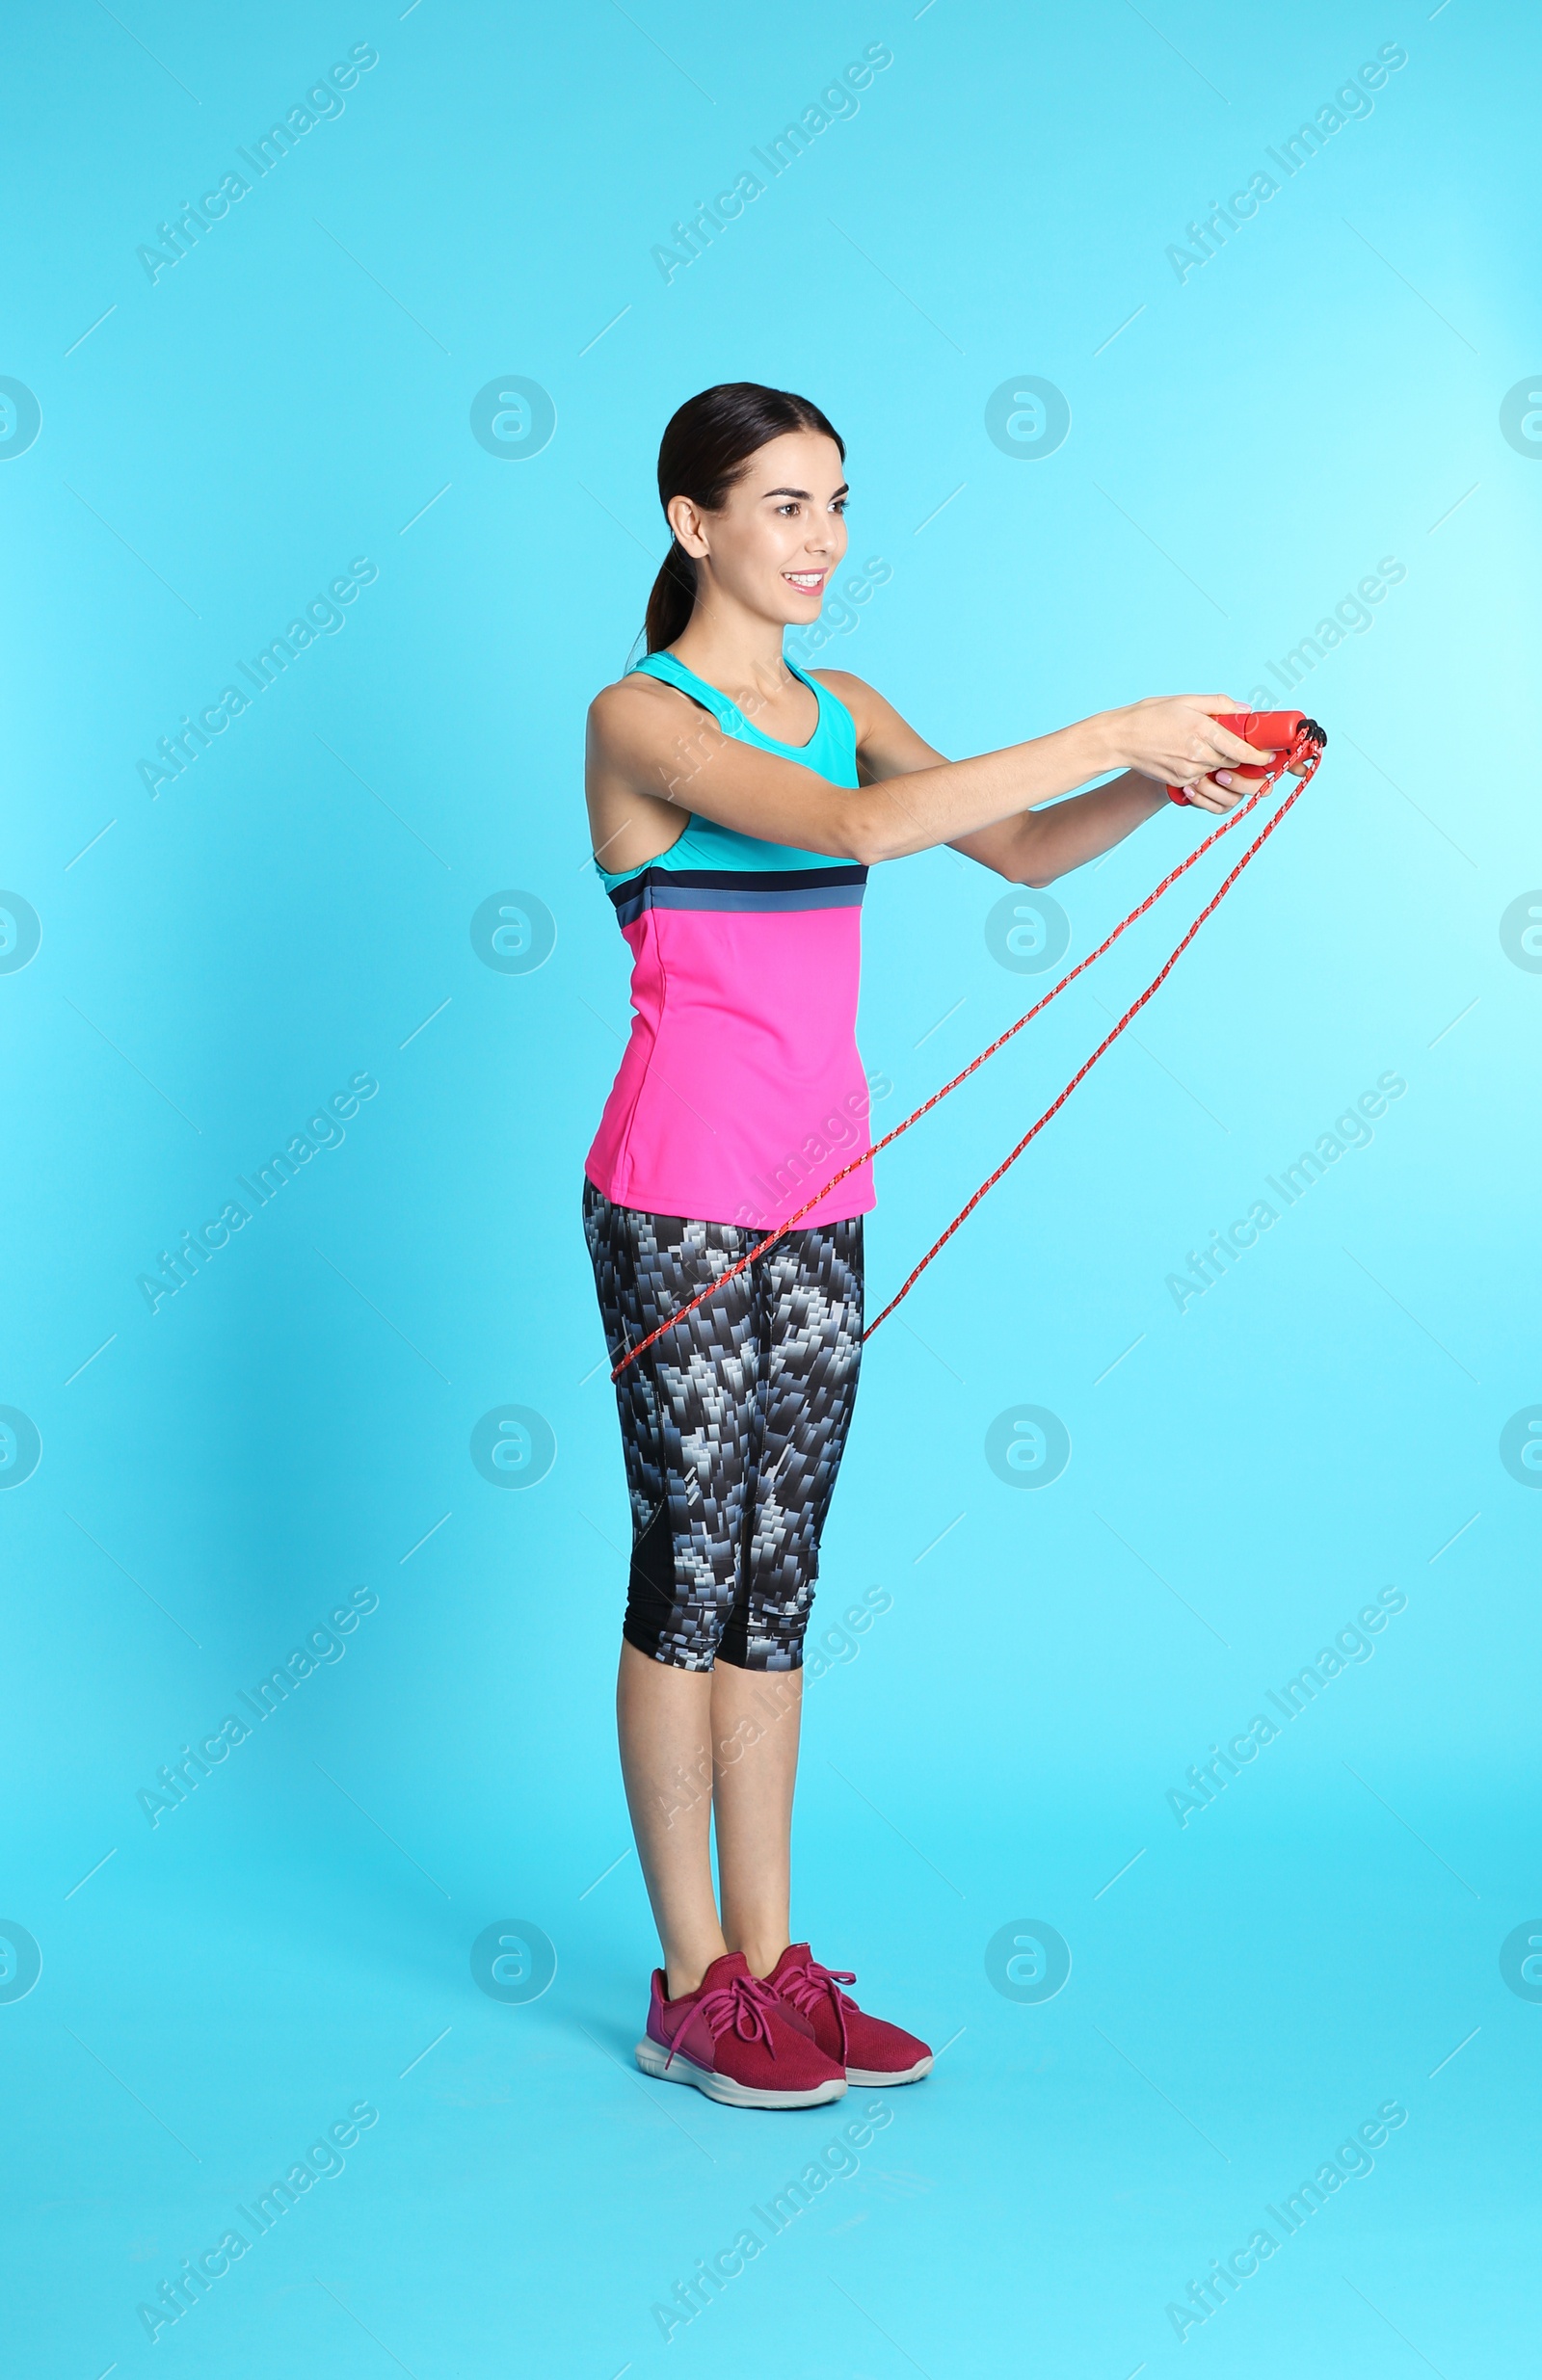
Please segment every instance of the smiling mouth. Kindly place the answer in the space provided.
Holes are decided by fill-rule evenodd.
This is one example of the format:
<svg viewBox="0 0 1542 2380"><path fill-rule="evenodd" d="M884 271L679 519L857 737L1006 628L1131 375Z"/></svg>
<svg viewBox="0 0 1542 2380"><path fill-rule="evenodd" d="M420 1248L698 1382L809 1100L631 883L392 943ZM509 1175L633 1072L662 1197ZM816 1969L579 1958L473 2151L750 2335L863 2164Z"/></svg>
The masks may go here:
<svg viewBox="0 0 1542 2380"><path fill-rule="evenodd" d="M817 594L821 589L828 573L824 569L803 572L783 572L784 580L799 592L808 595Z"/></svg>

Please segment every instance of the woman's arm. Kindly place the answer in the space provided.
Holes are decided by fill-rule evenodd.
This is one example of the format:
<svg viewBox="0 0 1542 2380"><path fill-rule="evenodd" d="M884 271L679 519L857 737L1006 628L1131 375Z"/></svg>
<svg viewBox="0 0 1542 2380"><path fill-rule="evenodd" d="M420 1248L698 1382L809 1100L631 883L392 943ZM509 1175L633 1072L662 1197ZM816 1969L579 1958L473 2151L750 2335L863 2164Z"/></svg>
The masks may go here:
<svg viewBox="0 0 1542 2380"><path fill-rule="evenodd" d="M1166 805L1165 786L1132 769L1109 782L1042 809L1030 809L975 833L951 838L951 846L1012 882L1040 886L1103 854ZM846 704L858 724L860 771L877 781L944 764L945 760L877 692L845 672L814 672ZM1224 808L1241 795L1230 789L1221 801L1205 800L1206 808Z"/></svg>
<svg viewBox="0 0 1542 2380"><path fill-rule="evenodd" d="M1022 813L1119 767L1189 787L1205 807L1229 808L1237 798L1210 774L1233 761L1265 760L1209 715L1240 706L1224 695L1159 698L1106 713L1016 746L951 764L930 750L873 690L840 674L854 695L862 783L858 790L835 786L799 764L725 735L710 716L668 685L636 672L598 696L590 710L586 784L596 855L613 871L640 866L667 852L692 811L757 838L868 864L970 837L1012 820L1023 831Z"/></svg>
<svg viewBox="0 0 1542 2380"><path fill-rule="evenodd" d="M1138 771L1129 770L1109 782L954 841L953 847L1014 883L1042 887L1106 852L1169 804L1164 785ZM1246 786L1233 786L1230 800L1239 800Z"/></svg>

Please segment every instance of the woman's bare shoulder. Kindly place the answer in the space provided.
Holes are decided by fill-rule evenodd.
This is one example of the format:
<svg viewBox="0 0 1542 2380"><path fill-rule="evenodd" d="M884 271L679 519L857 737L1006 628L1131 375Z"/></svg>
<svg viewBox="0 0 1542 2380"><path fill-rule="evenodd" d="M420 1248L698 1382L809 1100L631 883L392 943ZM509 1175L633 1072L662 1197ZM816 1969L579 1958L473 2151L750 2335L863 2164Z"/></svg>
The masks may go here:
<svg viewBox="0 0 1542 2380"><path fill-rule="evenodd" d="M852 699L872 698L874 691L863 679L849 672L823 667L810 668L806 674L816 679L849 704Z"/></svg>
<svg viewBox="0 0 1542 2380"><path fill-rule="evenodd" d="M807 672L841 701L852 715L861 739L864 724L887 706L884 698L864 680L849 672L828 668L815 668Z"/></svg>
<svg viewBox="0 0 1542 2380"><path fill-rule="evenodd" d="M850 711L854 724L860 769L864 784L942 763L944 755L926 742L882 693L855 674L837 670L823 670L812 673Z"/></svg>
<svg viewBox="0 0 1542 2380"><path fill-rule="evenodd" d="M661 727L678 720L683 709L691 707L676 689L644 672L631 672L600 689L591 702L588 715L591 733L607 749L621 749L642 737L646 742Z"/></svg>

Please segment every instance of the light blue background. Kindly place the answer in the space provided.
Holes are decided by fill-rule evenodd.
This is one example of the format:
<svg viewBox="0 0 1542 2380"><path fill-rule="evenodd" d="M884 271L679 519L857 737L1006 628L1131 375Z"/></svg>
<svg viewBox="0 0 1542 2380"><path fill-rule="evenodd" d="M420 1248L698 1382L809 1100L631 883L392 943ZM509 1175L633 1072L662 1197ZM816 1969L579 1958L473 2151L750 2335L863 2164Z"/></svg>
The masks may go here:
<svg viewBox="0 0 1542 2380"><path fill-rule="evenodd" d="M0 464L9 708L3 882L41 917L41 948L1 982L9 1151L1 1397L41 1434L37 1470L1 1496L7 1920L41 1945L36 1988L0 2005L15 2264L11 2362L42 2380L176 2373L893 2375L1521 2371L1535 2324L1537 2006L1504 1985L1500 1944L1542 1910L1535 1829L1537 1497L1500 1463L1503 1424L1538 1401L1534 1057L1541 981L1501 948L1500 915L1541 880L1534 681L1539 451L1501 436L1501 403L1542 360L1534 272L1535 27L1520 8L854 8L191 7L72 0L13 15L5 110L11 198L1 371L37 395L41 433ZM1249 690L1387 555L1407 574L1308 681L1332 739L1322 774L1153 1004L874 1342L826 1548L819 1627L875 1583L892 1602L810 1689L795 1922L873 2005L948 2046L860 2160L666 2346L652 2311L838 2131L830 2114L752 2121L629 2073L653 1947L612 1748L626 1502L577 1209L580 1167L625 1024L625 954L588 867L579 771L585 701L625 666L662 543L651 468L664 419L695 388L745 376L806 390L848 437L853 557L892 570L818 657L867 675L950 754L992 748L1154 690ZM986 947L1000 881L943 852L880 870L868 893L863 1042L887 1126L1042 990ZM1218 854L884 1166L867 1248L875 1307L1148 978L1219 877ZM1409 2111L1377 2158L1181 2346L1165 2311L1387 2099ZM1408 1091L1224 1280L1180 1313L1164 1280L1388 1070ZM379 2124L153 2347L134 2311L359 2100ZM379 1094L186 1287L150 1313L135 1280L362 1070ZM137 764L359 556L379 576L215 745L151 799ZM152 1829L136 1797L357 1586L379 1604L284 1706ZM359 42L379 60L326 120L152 284L135 251ZM873 41L893 63L699 258L666 281L649 252ZM1185 1829L1167 1794L1386 1585L1407 1608ZM1165 251L1386 42L1408 62L1210 261L1180 279ZM1056 889L1079 958L1196 837L1178 809ZM986 1464L987 1429L1017 1404L1059 1417L1072 1459L1041 1493L1015 1493ZM472 399L508 374L549 391L558 426L540 455L494 457L470 435ZM550 910L556 949L533 973L494 972L471 947L472 913L513 887ZM508 1917L551 1938L556 1981L529 2005L477 1990L470 1944ZM543 1416L557 1457L526 1492L500 1492L471 1462L472 1428L501 1405ZM992 392L1029 374L1065 393L1073 427L1054 455L1007 455L985 435ZM985 1945L1019 1917L1065 1937L1070 1981L1038 2005L991 1988Z"/></svg>

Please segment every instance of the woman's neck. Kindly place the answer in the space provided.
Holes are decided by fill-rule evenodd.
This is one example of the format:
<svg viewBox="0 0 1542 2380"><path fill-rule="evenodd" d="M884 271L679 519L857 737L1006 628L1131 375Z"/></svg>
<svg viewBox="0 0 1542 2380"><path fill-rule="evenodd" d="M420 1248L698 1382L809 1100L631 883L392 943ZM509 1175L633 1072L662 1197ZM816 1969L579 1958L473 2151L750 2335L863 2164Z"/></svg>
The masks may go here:
<svg viewBox="0 0 1542 2380"><path fill-rule="evenodd" d="M770 621L705 589L699 596L689 623L671 648L682 664L704 680L731 697L749 715L755 702L774 701L791 680L783 653L784 623Z"/></svg>

